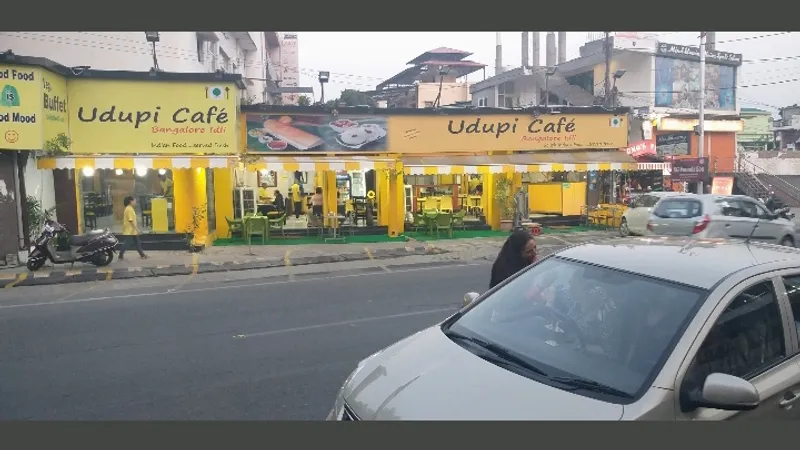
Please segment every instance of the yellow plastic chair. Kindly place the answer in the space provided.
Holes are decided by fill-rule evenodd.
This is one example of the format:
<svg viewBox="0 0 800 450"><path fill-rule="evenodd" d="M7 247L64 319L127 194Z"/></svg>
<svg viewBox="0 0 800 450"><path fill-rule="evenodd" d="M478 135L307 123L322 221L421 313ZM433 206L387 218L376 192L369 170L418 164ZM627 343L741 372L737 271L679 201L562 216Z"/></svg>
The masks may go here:
<svg viewBox="0 0 800 450"><path fill-rule="evenodd" d="M450 213L452 213L454 208L453 207L453 201L452 197L446 196L448 197L443 197L440 199L440 203L439 210L443 212Z"/></svg>

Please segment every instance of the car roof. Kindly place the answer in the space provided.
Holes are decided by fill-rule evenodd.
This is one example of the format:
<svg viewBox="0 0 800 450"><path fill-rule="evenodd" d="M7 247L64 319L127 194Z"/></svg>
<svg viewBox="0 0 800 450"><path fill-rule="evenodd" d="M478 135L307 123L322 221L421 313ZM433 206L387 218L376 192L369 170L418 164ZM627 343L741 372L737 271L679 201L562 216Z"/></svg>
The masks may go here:
<svg viewBox="0 0 800 450"><path fill-rule="evenodd" d="M635 238L616 238L581 244L557 252L554 256L630 272L705 289L709 289L735 272L758 265L787 260L787 267L794 265L800 268L800 249L738 240L712 239L702 239L683 237L667 237L656 236Z"/></svg>

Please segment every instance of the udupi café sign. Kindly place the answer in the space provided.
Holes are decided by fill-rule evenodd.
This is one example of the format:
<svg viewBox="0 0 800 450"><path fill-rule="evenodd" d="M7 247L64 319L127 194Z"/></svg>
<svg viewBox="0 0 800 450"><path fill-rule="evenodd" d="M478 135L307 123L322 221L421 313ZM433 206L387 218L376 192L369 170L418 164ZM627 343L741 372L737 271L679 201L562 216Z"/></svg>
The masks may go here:
<svg viewBox="0 0 800 450"><path fill-rule="evenodd" d="M314 153L345 152L439 153L509 151L539 151L593 149L620 149L628 146L628 120L625 115L605 114L458 114L336 115L306 114L289 115L273 114L245 114L247 153L293 152Z"/></svg>
<svg viewBox="0 0 800 450"><path fill-rule="evenodd" d="M72 141L71 152L75 154L232 154L237 152L238 136L236 122L238 117L239 95L236 84L223 82L215 83L176 81L142 81L95 79L72 79L68 84L70 137Z"/></svg>

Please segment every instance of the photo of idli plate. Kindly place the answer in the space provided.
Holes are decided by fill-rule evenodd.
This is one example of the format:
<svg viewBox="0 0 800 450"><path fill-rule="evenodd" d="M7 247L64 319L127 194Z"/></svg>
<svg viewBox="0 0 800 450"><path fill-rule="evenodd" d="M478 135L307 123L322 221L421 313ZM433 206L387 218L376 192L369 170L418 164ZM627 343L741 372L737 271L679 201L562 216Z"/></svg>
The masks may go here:
<svg viewBox="0 0 800 450"><path fill-rule="evenodd" d="M368 124L355 127L354 128L341 133L337 137L337 142L343 146L355 150L360 149L367 145L375 142L386 137L387 133L383 127L372 124Z"/></svg>

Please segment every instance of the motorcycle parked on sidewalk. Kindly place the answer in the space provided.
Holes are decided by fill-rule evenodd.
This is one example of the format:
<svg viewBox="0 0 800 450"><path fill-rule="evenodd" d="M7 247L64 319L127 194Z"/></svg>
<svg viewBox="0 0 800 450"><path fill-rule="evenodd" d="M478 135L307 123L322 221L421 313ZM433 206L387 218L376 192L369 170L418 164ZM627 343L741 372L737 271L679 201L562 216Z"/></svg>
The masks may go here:
<svg viewBox="0 0 800 450"><path fill-rule="evenodd" d="M118 240L115 235L108 230L93 230L83 235L72 235L63 225L49 219L44 226L42 232L31 247L26 266L31 271L35 271L41 268L48 259L55 264L62 264L80 262L87 262L99 267L112 263Z"/></svg>

